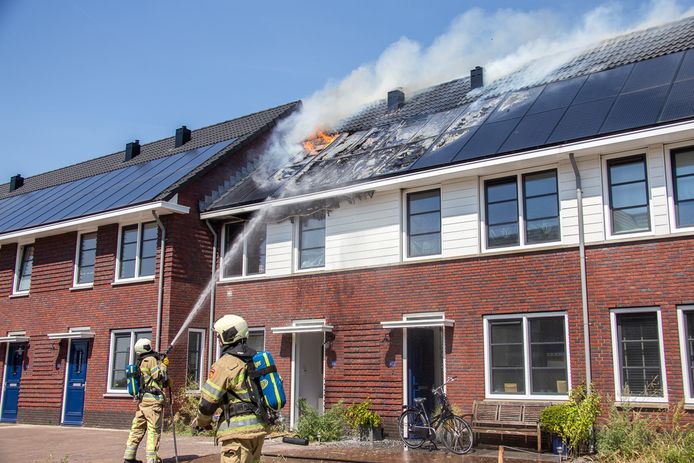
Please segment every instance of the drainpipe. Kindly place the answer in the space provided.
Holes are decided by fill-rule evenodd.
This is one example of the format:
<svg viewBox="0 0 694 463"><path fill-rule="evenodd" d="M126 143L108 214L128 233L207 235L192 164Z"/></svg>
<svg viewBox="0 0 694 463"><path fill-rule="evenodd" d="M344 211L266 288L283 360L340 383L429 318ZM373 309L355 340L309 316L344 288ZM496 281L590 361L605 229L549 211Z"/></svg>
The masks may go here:
<svg viewBox="0 0 694 463"><path fill-rule="evenodd" d="M210 299L210 306L208 340L207 371L210 371L212 365L212 361L214 345L213 327L215 320L215 310L216 288L216 280L211 288ZM216 269L217 249L218 235L214 228L211 224L209 220L206 220L206 224L213 236L213 249L211 269L211 278L216 279Z"/></svg>
<svg viewBox="0 0 694 463"><path fill-rule="evenodd" d="M157 352L159 352L161 348L161 333L162 325L163 303L164 277L164 263L166 239L166 229L155 211L151 211L157 223L158 228L161 232L160 259L159 266L159 285L158 289L157 312L156 338L155 343Z"/></svg>
<svg viewBox="0 0 694 463"><path fill-rule="evenodd" d="M575 176L577 201L580 266L581 280L581 290L583 321L584 347L584 351L586 370L586 383L587 393L591 393L592 377L589 327L588 310L586 260L585 251L584 227L583 214L583 204L581 178L579 170L573 153L568 153Z"/></svg>

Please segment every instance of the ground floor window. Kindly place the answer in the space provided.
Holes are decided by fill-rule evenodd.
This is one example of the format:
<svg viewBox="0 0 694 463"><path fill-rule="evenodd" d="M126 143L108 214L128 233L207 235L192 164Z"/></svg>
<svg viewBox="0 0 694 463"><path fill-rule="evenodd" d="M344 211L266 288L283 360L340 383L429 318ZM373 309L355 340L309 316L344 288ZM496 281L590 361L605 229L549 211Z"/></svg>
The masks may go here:
<svg viewBox="0 0 694 463"><path fill-rule="evenodd" d="M193 329L189 329L188 337L187 360L187 364L186 385L188 390L199 390L202 384L202 373L203 351L205 330L191 328Z"/></svg>
<svg viewBox="0 0 694 463"><path fill-rule="evenodd" d="M259 352L261 351L265 351L265 332L264 328L249 328L249 335L247 343L250 347Z"/></svg>
<svg viewBox="0 0 694 463"><path fill-rule="evenodd" d="M685 395L685 402L694 403L694 306L683 306L678 308L681 356L683 369L683 379Z"/></svg>
<svg viewBox="0 0 694 463"><path fill-rule="evenodd" d="M663 368L663 349L661 331L660 309L654 308L647 309L621 309L615 310L611 313L613 346L613 356L615 379L615 392L618 400L629 401L666 401Z"/></svg>
<svg viewBox="0 0 694 463"><path fill-rule="evenodd" d="M567 396L569 388L567 321L565 313L543 313L541 314L522 314L491 316L485 317L485 343L486 387L488 396L516 398L529 397L535 398L545 396Z"/></svg>
<svg viewBox="0 0 694 463"><path fill-rule="evenodd" d="M134 345L139 339L146 338L151 340L152 334L151 329L126 329L122 330L111 330L111 339L109 361L108 392L127 392L127 384L126 371L127 365L136 361L136 356L134 352Z"/></svg>

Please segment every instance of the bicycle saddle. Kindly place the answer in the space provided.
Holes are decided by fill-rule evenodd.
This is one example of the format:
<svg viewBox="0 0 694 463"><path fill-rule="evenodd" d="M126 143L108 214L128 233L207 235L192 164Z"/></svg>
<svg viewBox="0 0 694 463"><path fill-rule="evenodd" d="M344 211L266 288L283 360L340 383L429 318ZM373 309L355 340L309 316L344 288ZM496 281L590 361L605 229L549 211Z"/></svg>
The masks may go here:
<svg viewBox="0 0 694 463"><path fill-rule="evenodd" d="M422 403L426 401L426 398L422 397L418 397L420 398L414 398L414 402L417 403Z"/></svg>

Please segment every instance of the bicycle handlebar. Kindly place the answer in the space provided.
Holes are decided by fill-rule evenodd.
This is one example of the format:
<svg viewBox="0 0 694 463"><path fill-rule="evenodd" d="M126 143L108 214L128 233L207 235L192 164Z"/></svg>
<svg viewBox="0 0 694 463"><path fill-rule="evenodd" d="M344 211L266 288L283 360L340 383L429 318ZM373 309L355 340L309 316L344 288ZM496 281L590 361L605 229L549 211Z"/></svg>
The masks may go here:
<svg viewBox="0 0 694 463"><path fill-rule="evenodd" d="M448 384L453 382L456 381L457 377L448 377L446 381L444 383L437 387L432 389L432 393L436 394L439 393L443 392L443 388Z"/></svg>

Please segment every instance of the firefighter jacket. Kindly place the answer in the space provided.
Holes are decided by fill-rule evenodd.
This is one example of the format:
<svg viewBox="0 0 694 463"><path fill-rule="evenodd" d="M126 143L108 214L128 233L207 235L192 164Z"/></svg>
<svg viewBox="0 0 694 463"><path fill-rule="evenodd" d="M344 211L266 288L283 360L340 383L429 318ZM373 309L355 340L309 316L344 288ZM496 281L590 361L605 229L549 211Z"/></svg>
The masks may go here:
<svg viewBox="0 0 694 463"><path fill-rule="evenodd" d="M145 355L140 364L141 379L142 379L141 387L143 388L142 400L149 399L153 399L159 401L164 401L164 388L168 380L167 367L164 363L159 361L156 355Z"/></svg>
<svg viewBox="0 0 694 463"><path fill-rule="evenodd" d="M211 422L212 416L219 407L224 408L219 420L216 432L216 439L222 441L233 439L248 439L258 437L265 434L265 427L262 422L253 411L252 399L247 388L246 376L248 371L245 361L227 353L214 363L209 373L208 379L201 391L201 399L198 412L197 423L202 427L207 427Z"/></svg>

